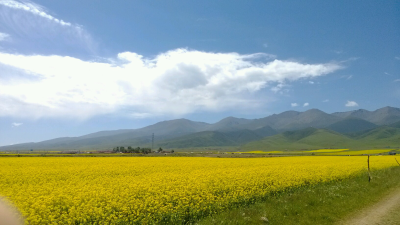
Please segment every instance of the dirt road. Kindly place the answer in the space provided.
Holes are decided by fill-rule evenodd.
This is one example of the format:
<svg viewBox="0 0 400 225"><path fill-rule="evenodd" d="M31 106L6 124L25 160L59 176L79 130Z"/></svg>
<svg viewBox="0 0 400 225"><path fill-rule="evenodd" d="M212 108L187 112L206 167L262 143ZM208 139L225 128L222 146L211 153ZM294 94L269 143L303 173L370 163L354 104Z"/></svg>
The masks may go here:
<svg viewBox="0 0 400 225"><path fill-rule="evenodd" d="M345 225L400 225L400 187L391 192L380 201L374 205L362 210L362 211L351 218L347 220L341 222L338 224Z"/></svg>

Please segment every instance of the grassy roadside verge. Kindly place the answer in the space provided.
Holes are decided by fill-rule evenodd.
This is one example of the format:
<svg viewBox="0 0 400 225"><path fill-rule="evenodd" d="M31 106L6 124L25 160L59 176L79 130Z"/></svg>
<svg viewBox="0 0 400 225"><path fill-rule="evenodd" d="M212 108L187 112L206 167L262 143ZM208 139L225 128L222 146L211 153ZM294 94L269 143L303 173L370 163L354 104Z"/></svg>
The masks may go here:
<svg viewBox="0 0 400 225"><path fill-rule="evenodd" d="M333 224L367 206L379 201L381 197L388 193L392 189L400 187L400 167L393 167L388 169L372 171L372 180L369 184L367 173L364 173L352 178L336 182L323 183L307 187L302 187L294 189L268 197L263 201L252 205L235 208L206 218L196 223L205 225L210 224Z"/></svg>

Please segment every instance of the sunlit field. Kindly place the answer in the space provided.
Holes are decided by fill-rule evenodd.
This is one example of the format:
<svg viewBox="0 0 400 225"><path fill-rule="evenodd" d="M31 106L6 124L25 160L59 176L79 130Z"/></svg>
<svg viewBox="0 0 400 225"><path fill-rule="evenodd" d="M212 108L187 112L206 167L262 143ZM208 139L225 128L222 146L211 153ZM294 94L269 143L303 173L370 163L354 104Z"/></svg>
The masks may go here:
<svg viewBox="0 0 400 225"><path fill-rule="evenodd" d="M233 153L238 153L243 154L241 153L250 154L275 154L284 153L281 151L249 151L245 152L235 152Z"/></svg>
<svg viewBox="0 0 400 225"><path fill-rule="evenodd" d="M325 153L325 155L368 155L381 154L396 150L397 149L372 149L370 150L358 150L350 151L352 150L346 151L342 151L329 153Z"/></svg>
<svg viewBox="0 0 400 225"><path fill-rule="evenodd" d="M207 215L217 213L235 205L240 205L263 199L266 195L289 188L342 179L353 176L366 171L366 157L359 156L351 157L316 156L310 157L248 158L204 158L187 157L143 158L135 157L119 158L109 157L105 158L29 157L8 157L0 158L0 195L6 198L20 210L29 224L67 223L71 224L88 223L151 223L164 222L177 223L194 221ZM396 162L392 156L377 156L371 158L370 164L373 170L396 166Z"/></svg>
<svg viewBox="0 0 400 225"><path fill-rule="evenodd" d="M319 150L315 150L307 151L308 152L312 152L316 153L325 152L341 152L346 150L350 150L348 149L317 149Z"/></svg>

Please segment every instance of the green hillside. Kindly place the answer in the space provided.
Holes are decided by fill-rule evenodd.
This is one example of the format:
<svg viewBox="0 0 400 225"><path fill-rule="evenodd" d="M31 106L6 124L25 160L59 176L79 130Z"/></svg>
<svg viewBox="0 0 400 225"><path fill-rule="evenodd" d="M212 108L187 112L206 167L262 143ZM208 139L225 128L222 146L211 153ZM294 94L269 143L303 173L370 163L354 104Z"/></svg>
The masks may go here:
<svg viewBox="0 0 400 225"><path fill-rule="evenodd" d="M313 134L318 131L318 129L309 127L311 128L309 128L304 129L295 131L287 131L282 133L282 136L288 140L285 141L289 142L293 142L298 141Z"/></svg>
<svg viewBox="0 0 400 225"><path fill-rule="evenodd" d="M205 132L200 132L183 136L183 137L176 138L160 142L156 144L164 148L175 148L196 147L219 146L230 146L237 145L237 143L235 142L230 138L224 134L220 132L210 131L203 131Z"/></svg>
<svg viewBox="0 0 400 225"><path fill-rule="evenodd" d="M358 141L365 144L368 144L373 147L380 146L395 148L400 148L400 128L388 127L380 127L378 128L370 131L358 137Z"/></svg>
<svg viewBox="0 0 400 225"><path fill-rule="evenodd" d="M261 140L248 143L242 146L243 151L250 151L261 150L265 151L280 150L296 150L309 149L332 148L368 149L379 148L384 148L389 146L395 148L400 146L400 129L391 127L378 127L378 128L365 132L359 133L357 137L351 137L329 130L325 129L307 128L302 130L286 132L265 138Z"/></svg>
<svg viewBox="0 0 400 225"><path fill-rule="evenodd" d="M177 148L198 147L221 146L236 146L244 144L252 141L259 140L263 137L254 132L249 130L239 130L237 131L225 132L211 131L207 131L195 133L176 138L163 141L157 143L157 145L161 146L165 148Z"/></svg>
<svg viewBox="0 0 400 225"><path fill-rule="evenodd" d="M395 123L394 123L389 126L391 127L400 128L400 121Z"/></svg>
<svg viewBox="0 0 400 225"><path fill-rule="evenodd" d="M357 138L359 139L368 140L372 140L391 139L396 139L400 134L400 128L391 127L383 126L384 127L379 127L370 131L366 132L358 137Z"/></svg>
<svg viewBox="0 0 400 225"><path fill-rule="evenodd" d="M330 125L325 128L341 133L350 133L362 131L372 129L377 127L378 126L374 124L365 120L358 118L347 118L345 119Z"/></svg>

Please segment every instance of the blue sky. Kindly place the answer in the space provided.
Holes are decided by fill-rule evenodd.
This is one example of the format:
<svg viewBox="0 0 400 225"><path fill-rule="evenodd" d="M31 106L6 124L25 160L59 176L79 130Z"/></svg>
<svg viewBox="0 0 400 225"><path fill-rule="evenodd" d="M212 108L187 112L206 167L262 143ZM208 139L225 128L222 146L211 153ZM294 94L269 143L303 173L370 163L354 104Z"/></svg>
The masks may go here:
<svg viewBox="0 0 400 225"><path fill-rule="evenodd" d="M215 122L228 116L248 118L259 118L289 110L304 111L315 107L329 113L359 109L375 110L387 106L400 107L400 1L168 1L26 1L0 0L0 145L43 140L64 136L77 136L102 130L138 128L163 120L186 118L197 121Z"/></svg>

